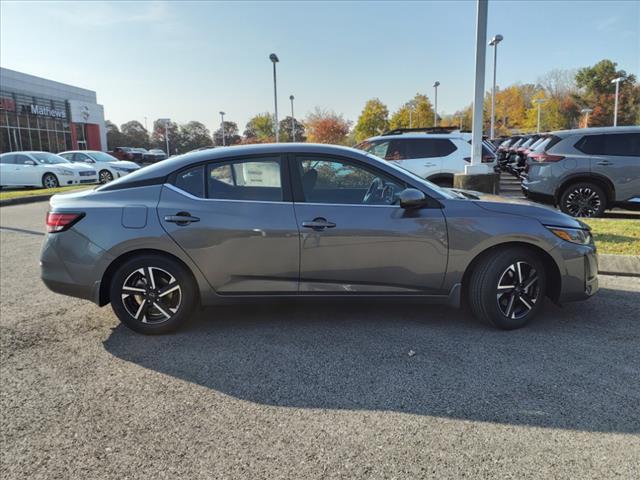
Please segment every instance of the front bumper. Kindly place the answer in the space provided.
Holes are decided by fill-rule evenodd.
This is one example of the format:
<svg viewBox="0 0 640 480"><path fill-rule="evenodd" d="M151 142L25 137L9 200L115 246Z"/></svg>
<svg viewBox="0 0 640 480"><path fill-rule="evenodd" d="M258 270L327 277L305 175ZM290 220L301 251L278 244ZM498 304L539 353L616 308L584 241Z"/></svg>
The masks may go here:
<svg viewBox="0 0 640 480"><path fill-rule="evenodd" d="M599 291L598 275L598 260L595 246L588 245L584 246L569 244L560 244L551 252L562 257L561 268L561 292L559 298L559 302L568 302L588 299Z"/></svg>

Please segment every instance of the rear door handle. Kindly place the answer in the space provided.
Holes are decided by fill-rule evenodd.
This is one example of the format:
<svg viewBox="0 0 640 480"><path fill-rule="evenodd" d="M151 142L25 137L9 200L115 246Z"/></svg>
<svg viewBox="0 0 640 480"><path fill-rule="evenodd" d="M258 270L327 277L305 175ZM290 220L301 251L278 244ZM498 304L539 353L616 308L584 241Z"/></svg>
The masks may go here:
<svg viewBox="0 0 640 480"><path fill-rule="evenodd" d="M313 221L306 221L301 224L305 228L310 228L316 231L320 231L326 228L332 228L336 227L336 223L329 222L324 218L319 217L314 219Z"/></svg>
<svg viewBox="0 0 640 480"><path fill-rule="evenodd" d="M178 214L165 216L164 219L166 222L175 223L179 225L187 225L191 223L200 221L200 218L192 216L187 212L179 212Z"/></svg>
<svg viewBox="0 0 640 480"><path fill-rule="evenodd" d="M595 164L603 166L607 166L612 164L612 162L605 160L603 161L598 162Z"/></svg>

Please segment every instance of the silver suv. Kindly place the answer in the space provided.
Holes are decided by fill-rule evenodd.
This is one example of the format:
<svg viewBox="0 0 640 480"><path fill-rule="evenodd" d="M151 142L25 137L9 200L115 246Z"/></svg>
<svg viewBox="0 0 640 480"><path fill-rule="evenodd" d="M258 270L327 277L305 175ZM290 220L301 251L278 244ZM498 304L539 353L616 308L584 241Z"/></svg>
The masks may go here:
<svg viewBox="0 0 640 480"><path fill-rule="evenodd" d="M576 217L599 217L608 209L618 206L640 208L640 127L604 127L553 132L530 153L527 160L527 168L522 185L523 193L530 199L559 206L563 212Z"/></svg>

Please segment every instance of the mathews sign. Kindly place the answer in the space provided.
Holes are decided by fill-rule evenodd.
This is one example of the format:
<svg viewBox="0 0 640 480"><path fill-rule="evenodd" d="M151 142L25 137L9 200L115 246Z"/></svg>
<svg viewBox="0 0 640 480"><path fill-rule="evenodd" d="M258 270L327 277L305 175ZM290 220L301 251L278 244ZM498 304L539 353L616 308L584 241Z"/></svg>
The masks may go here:
<svg viewBox="0 0 640 480"><path fill-rule="evenodd" d="M67 115L66 111L62 109L58 109L47 106L44 106L33 104L29 105L22 105L23 112L29 113L33 115L46 116L55 118L66 119Z"/></svg>

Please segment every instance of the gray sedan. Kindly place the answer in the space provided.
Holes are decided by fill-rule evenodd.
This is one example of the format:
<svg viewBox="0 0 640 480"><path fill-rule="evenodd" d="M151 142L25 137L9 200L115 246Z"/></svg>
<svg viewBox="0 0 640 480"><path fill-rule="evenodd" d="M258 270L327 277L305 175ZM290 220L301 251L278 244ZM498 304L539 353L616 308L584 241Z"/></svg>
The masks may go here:
<svg viewBox="0 0 640 480"><path fill-rule="evenodd" d="M195 308L233 301L302 297L389 297L460 305L466 302L477 318L505 330L523 327L540 309L546 296L557 303L588 298L598 290L596 250L587 224L543 206L464 191L442 189L398 167L359 150L325 145L297 144L274 144L254 146L221 148L179 156L148 167L96 189L52 197L47 223L48 233L41 254L42 280L55 292L91 300L101 306L109 303L120 320L138 333L166 333L187 322Z"/></svg>

